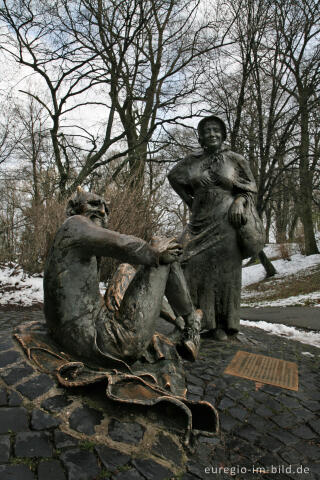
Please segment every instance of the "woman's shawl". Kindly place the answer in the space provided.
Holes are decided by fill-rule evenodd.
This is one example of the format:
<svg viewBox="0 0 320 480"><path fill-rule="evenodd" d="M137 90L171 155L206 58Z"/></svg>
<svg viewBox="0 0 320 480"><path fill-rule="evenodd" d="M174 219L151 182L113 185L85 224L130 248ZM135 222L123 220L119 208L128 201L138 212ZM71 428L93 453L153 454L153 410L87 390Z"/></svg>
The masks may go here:
<svg viewBox="0 0 320 480"><path fill-rule="evenodd" d="M190 180L190 168L193 162L207 155L203 150L199 150L188 156L178 161L178 162L168 174L168 179L172 187L187 204L191 209L192 207L193 191ZM248 162L245 158L238 154L227 149L223 149L217 156L218 158L222 156L223 159L229 159L234 163L235 169L235 174L232 180L234 191L256 194L257 190L256 184Z"/></svg>

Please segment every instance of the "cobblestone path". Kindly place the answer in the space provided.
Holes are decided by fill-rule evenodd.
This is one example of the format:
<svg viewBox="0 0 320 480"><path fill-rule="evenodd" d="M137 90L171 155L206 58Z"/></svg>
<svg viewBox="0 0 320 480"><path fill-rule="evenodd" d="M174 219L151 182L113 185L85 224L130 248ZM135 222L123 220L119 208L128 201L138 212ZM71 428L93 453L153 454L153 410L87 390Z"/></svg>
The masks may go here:
<svg viewBox="0 0 320 480"><path fill-rule="evenodd" d="M192 450L184 448L175 424L174 414L167 411L162 414L129 408L121 409L103 396L103 386L68 391L57 385L55 379L34 369L12 336L12 329L25 320L42 320L42 311L0 311L0 480L166 480L228 479L279 480L286 478L311 480L320 478L320 350L288 339L272 336L257 328L243 328L240 342L225 344L206 339L202 340L200 357L194 364L186 364L189 398L198 400L203 398L216 406L220 414L221 428L218 437L210 438L201 435L194 443ZM255 382L223 374L224 370L238 350L264 354L299 363L299 392L266 385L256 390Z"/></svg>

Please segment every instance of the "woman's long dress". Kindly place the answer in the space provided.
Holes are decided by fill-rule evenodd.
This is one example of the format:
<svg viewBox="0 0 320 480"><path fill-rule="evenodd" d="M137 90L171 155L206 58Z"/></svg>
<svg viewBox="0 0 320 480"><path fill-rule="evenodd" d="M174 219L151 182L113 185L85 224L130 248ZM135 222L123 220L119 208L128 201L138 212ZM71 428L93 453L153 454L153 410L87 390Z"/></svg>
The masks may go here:
<svg viewBox="0 0 320 480"><path fill-rule="evenodd" d="M182 238L184 249L183 261L184 271L194 305L204 311L203 328L210 330L220 328L229 333L233 333L239 330L239 318L241 283L241 266L243 257L238 241L236 229L231 225L228 216L230 207L237 196L242 195L248 200L257 191L254 179L247 161L241 156L227 149L215 155L202 152L181 160L170 172L168 178L173 188L189 206L191 210L191 218Z"/></svg>

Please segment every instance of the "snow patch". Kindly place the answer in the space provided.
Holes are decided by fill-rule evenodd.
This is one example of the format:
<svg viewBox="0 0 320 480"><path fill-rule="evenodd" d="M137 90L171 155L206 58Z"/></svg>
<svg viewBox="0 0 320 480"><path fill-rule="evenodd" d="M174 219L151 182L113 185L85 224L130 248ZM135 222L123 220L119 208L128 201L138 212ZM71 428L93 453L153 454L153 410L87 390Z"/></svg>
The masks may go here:
<svg viewBox="0 0 320 480"><path fill-rule="evenodd" d="M260 301L259 300L253 303L246 303L245 300L254 297L264 296L265 292L246 292L245 287L258 282L265 278L265 271L262 264L242 268L242 282L243 290L241 307L273 307L299 305L320 307L320 292L313 292L309 294L289 297L284 299ZM272 262L278 273L271 280L276 280L294 274L299 274L308 269L320 264L320 254L306 256L299 254L293 254L290 260L279 259ZM270 288L276 288L273 284Z"/></svg>
<svg viewBox="0 0 320 480"><path fill-rule="evenodd" d="M241 302L241 307L253 307L258 308L269 307L276 307L299 306L305 306L320 307L320 292L312 292L312 293L295 296L292 296L287 298L269 301L268 300L264 301L250 302L252 303ZM250 295L245 294L244 298L256 297L260 295L260 293L250 292Z"/></svg>
<svg viewBox="0 0 320 480"><path fill-rule="evenodd" d="M291 260L285 260L281 259L273 261L272 262L278 273L273 277L275 279L284 277L288 275L294 274L298 272L319 264L320 264L320 254L305 256L301 254L294 254L291 258ZM251 266L242 269L242 286L245 287L254 283L257 283L265 278L265 272L264 267L260 264Z"/></svg>
<svg viewBox="0 0 320 480"><path fill-rule="evenodd" d="M240 320L241 325L249 327L256 327L264 330L273 335L289 338L289 339L298 341L302 343L314 346L320 349L320 333L312 331L304 331L297 329L297 328L279 324L268 323L264 321L259 321L257 322L245 320Z"/></svg>
<svg viewBox="0 0 320 480"><path fill-rule="evenodd" d="M43 280L41 274L30 275L26 273L16 264L12 263L0 264L0 305L8 305L31 306L35 304L43 302Z"/></svg>

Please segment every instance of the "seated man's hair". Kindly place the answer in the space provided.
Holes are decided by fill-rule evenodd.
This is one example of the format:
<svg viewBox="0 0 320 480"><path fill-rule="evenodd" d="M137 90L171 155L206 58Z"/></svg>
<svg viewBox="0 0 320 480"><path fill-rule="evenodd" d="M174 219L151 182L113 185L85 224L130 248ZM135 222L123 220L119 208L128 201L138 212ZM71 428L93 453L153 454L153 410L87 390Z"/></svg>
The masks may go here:
<svg viewBox="0 0 320 480"><path fill-rule="evenodd" d="M105 209L107 214L109 213L109 209L107 204L105 200L97 195L91 192L87 192L78 186L76 191L70 198L67 205L66 210L66 214L69 218L69 216L77 215L81 214L83 210L83 206L89 201L93 199L101 199L105 205Z"/></svg>

